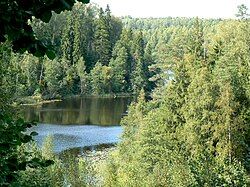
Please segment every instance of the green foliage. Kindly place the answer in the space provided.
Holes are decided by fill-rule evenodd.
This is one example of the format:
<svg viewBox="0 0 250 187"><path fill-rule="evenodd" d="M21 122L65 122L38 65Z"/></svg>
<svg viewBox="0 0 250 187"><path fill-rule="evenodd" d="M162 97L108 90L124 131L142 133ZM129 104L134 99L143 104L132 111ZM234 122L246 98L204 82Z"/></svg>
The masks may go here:
<svg viewBox="0 0 250 187"><path fill-rule="evenodd" d="M18 176L19 186L51 186L55 187L66 186L89 186L89 181L88 177L91 177L91 172L87 170L88 165L85 158L72 158L72 155L63 155L63 160L54 154L53 149L53 136L48 136L45 140L43 144L42 149L39 149L35 143L29 144L23 144L19 149L19 158L27 157L26 151L33 154L29 154L29 158L32 159L35 157L50 159L54 159L54 164L46 168L39 167L37 168L28 167L25 171L18 172Z"/></svg>
<svg viewBox="0 0 250 187"><path fill-rule="evenodd" d="M85 60L84 62L83 57L79 57L81 58L78 60L76 67L77 65L77 73L80 78L80 88L81 92L79 93L84 94L88 93L89 89L88 90L89 86L89 77L86 71Z"/></svg>
<svg viewBox="0 0 250 187"><path fill-rule="evenodd" d="M195 21L195 18L177 17L156 18L134 18L127 16L122 19L124 26L128 29L139 30L143 30L148 31L160 29L164 28L168 28L175 27L173 28L179 27L183 27L190 28L194 25ZM218 23L222 21L221 19L203 19L207 26L209 26L209 27Z"/></svg>
<svg viewBox="0 0 250 187"><path fill-rule="evenodd" d="M10 110L10 104L12 104L14 93L25 89L20 85L24 85L28 87L26 94L31 94L39 92L37 87L38 83L37 79L39 60L29 55L24 55L22 61L22 67L18 63L20 59L18 55L13 54L11 49L22 53L26 51L40 57L46 54L50 58L54 58L55 54L47 45L36 39L31 26L28 22L33 16L47 22L49 21L52 15L51 11L53 10L58 13L66 9L70 9L74 5L75 1L67 0L57 1L59 0L47 1L11 1L5 0L0 2L0 20L1 24L0 29L0 66L1 64L0 73L0 109L0 134L1 138L0 143L0 186L48 186L48 182L46 177L42 177L42 183L40 179L35 178L32 176L37 176L33 170L37 171L39 170L42 175L44 169L54 163L53 161L44 159L34 151L23 151L21 156L18 151L18 147L32 141L32 137L38 133L33 132L29 135L24 131L28 128L35 124L25 122L21 119L16 120L8 115L7 111ZM27 172L27 169L29 173L28 178L32 177L28 184L23 180L19 180L19 173L23 172ZM39 83L42 81L43 66L42 64ZM9 45L9 40L13 44ZM89 1L82 1L86 3ZM21 75L21 81L19 76L19 75Z"/></svg>
<svg viewBox="0 0 250 187"><path fill-rule="evenodd" d="M63 76L62 71L62 67L61 63L56 60L58 59L55 59L52 61L48 59L44 59L43 63L44 63L45 70L44 71L44 80L46 83L47 88L49 96L50 94L52 99L54 97L55 97L60 94L60 91L62 87L62 78Z"/></svg>
<svg viewBox="0 0 250 187"><path fill-rule="evenodd" d="M77 3L73 6L72 11L66 11L59 14L53 14L50 23L44 23L36 19L32 20L31 24L38 38L45 43L54 45L57 57L51 65L45 62L49 60L45 58L39 59L36 67L32 71L27 68L21 68L25 71L30 70L24 75L22 71L18 76L22 77L21 85L17 88L22 88L20 94L15 93L17 97L34 94L34 92L41 94L42 98L48 98L63 97L69 95L82 94L99 94L128 93L132 92L132 80L134 78L139 91L143 87L139 84L144 84L143 81L147 81L143 71L147 68L143 62L138 63L138 66L134 76L132 75L138 60L136 50L142 55L144 46L142 33L139 38L138 45L133 43L133 39L137 39L130 30L127 34L125 30L120 40L120 36L122 31L122 24L120 19L112 16L109 7L104 11L93 5L87 6L81 3ZM37 81L30 91L23 89L26 75L32 74L36 72ZM102 66L102 70L98 70L97 66L97 62L101 62ZM27 59L34 59L27 55ZM152 90L148 89L149 93Z"/></svg>
<svg viewBox="0 0 250 187"><path fill-rule="evenodd" d="M14 68L13 62L17 60L12 56L10 47L11 47L10 43L8 42L4 42L6 43L0 44L0 107L3 109L7 107L12 101L15 89L15 80L13 80L14 76L14 74L17 70L17 68Z"/></svg>
<svg viewBox="0 0 250 187"><path fill-rule="evenodd" d="M16 174L18 174L18 185L23 186L49 186L50 184L50 179L47 174L47 168L39 167L33 168L35 167L27 167L26 170L20 171ZM20 161L21 160L31 160L35 158L43 159L46 157L43 157L37 146L35 142L34 142L27 144L22 144L18 149L18 153ZM52 157L49 158L52 159Z"/></svg>
<svg viewBox="0 0 250 187"><path fill-rule="evenodd" d="M32 136L37 134L33 131L30 135L24 132L28 129L35 124L24 122L22 119L14 120L6 114L0 113L0 125L1 126L0 131L1 138L0 145L0 152L1 156L0 161L0 185L3 186L15 185L19 183L17 173L20 171L24 171L28 167L33 168L42 167L40 168L46 167L54 163L53 161L40 158L37 154L32 157L29 156L32 154L35 152L23 152L23 158L20 158L18 151L18 147L22 145L31 141L32 140Z"/></svg>
<svg viewBox="0 0 250 187"><path fill-rule="evenodd" d="M21 77L23 73L23 80L19 80L21 83L22 81L25 87L26 87L25 94L29 96L34 94L34 91L37 89L38 85L37 74L39 73L38 71L39 59L33 56L28 54L24 54L22 57L22 58L19 63L20 63L23 65L20 67L22 71L21 73Z"/></svg>
<svg viewBox="0 0 250 187"><path fill-rule="evenodd" d="M142 32L135 33L131 30L123 29L121 19L112 16L109 7L104 11L93 5L87 6L78 2L72 7L72 11L65 11L59 14L53 13L50 21L45 23L38 19L33 19L30 24L34 30L37 38L43 43L47 45L53 45L56 57L54 60L50 60L46 57L37 58L27 53L23 54L16 54L11 51L5 55L4 60L8 59L9 64L4 64L9 71L4 74L9 82L9 87L8 91L12 91L13 100L23 103L20 98L37 96L41 99L50 99L64 97L70 95L103 94L121 94L125 93L138 94L142 88L146 90L147 96L154 89L155 84L148 80L155 74L150 71L150 66L155 63L152 52L147 47L147 54L143 53L146 45L145 37ZM98 70L97 62L101 62L102 66L102 70ZM55 55L49 50L47 56L50 58ZM7 80L5 87L7 90ZM5 45L11 45L6 43Z"/></svg>
<svg viewBox="0 0 250 187"><path fill-rule="evenodd" d="M157 81L158 87L153 95L152 101L146 102L141 99L130 107L128 115L122 121L124 131L121 142L118 147L118 151L113 155L112 160L108 165L106 186L245 186L249 185L247 180L249 169L249 119L248 115L249 105L249 47L249 23L238 21L226 21L211 28L211 30L206 30L198 19L190 29L184 27L166 30L167 36L160 38L156 48L156 59L161 62L153 67L161 73L154 76Z"/></svg>
<svg viewBox="0 0 250 187"><path fill-rule="evenodd" d="M249 160L250 135L249 120L250 97L249 72L250 27L247 18L247 8L243 6L239 7L239 16L244 20L202 20L195 18L132 19L127 17L122 20L126 27L122 29L121 20L112 16L109 7L104 11L92 5L88 7L78 2L70 12L66 11L58 15L53 14L51 22L45 24L36 19L31 23L38 38L49 45L55 45L57 58L52 61L46 58L39 59L27 54L21 55L12 54L8 41L1 46L1 83L0 87L2 96L0 105L10 95L18 96L40 94L51 98L75 94L104 94L129 92L138 95L138 101L130 106L128 115L122 121L124 132L117 151L113 154L108 162L104 182L105 186L242 186L247 186L247 173L250 167ZM85 160L71 159L66 164L58 159L46 148L43 153L27 154L23 151L25 160L31 161L28 170L20 172L22 186L39 184L43 186L61 186L65 185L82 186L87 185L93 175L87 173ZM32 164L49 165L34 158L35 154L41 158L54 159L56 163L48 168L33 168ZM9 155L5 154L3 164L9 165ZM145 99L156 86L150 101L146 102ZM13 171L21 168L15 168L4 174L13 177ZM53 57L52 51L47 51L47 57ZM16 144L10 153L14 155L16 148ZM3 117L3 122L9 124L8 120ZM23 141L31 140L26 136ZM3 183L8 179L2 178ZM46 147L51 147L49 142ZM31 146L35 153L35 148ZM9 122L14 124L18 122Z"/></svg>
<svg viewBox="0 0 250 187"><path fill-rule="evenodd" d="M132 49L132 57L133 59L131 65L131 71L132 69L131 76L131 84L133 92L138 94L141 89L145 87L145 74L144 56L144 42L143 37L141 31L134 36L134 41Z"/></svg>
<svg viewBox="0 0 250 187"><path fill-rule="evenodd" d="M111 73L112 91L112 92L117 93L121 92L125 92L125 84L126 66L128 59L128 55L125 47L121 47L123 48L119 48L117 54L116 53L117 57L114 59L113 57L111 60L109 66L110 67L112 72Z"/></svg>
<svg viewBox="0 0 250 187"><path fill-rule="evenodd" d="M24 52L23 51L27 50L31 53L35 54L37 56L42 56L47 53L49 57L52 57L51 52L45 44L35 38L34 33L31 26L28 24L28 20L31 20L33 16L45 22L49 21L52 15L51 11L56 11L54 12L59 13L64 10L69 9L74 5L75 1L71 0L62 0L64 1L54 0L50 1L44 0L37 2L30 2L18 0L19 1L11 1L5 0L1 2L0 19L1 24L0 35L0 42L4 42L6 40L5 35L7 35L9 40L13 42L13 50L18 51ZM83 3L88 3L88 0L82 0Z"/></svg>
<svg viewBox="0 0 250 187"><path fill-rule="evenodd" d="M102 65L108 65L110 58L111 60L112 51L110 37L110 24L109 15L106 15L103 10L104 9L100 8L98 16L100 17L96 20L96 25L94 37L94 43L95 49L97 56L97 61L100 61Z"/></svg>
<svg viewBox="0 0 250 187"><path fill-rule="evenodd" d="M111 68L107 66L102 66L100 62L97 62L95 66L92 70L90 74L92 91L95 94L99 95L103 94L110 93L111 87L110 88L111 76Z"/></svg>
<svg viewBox="0 0 250 187"><path fill-rule="evenodd" d="M74 63L73 59L74 41L73 21L73 18L68 16L67 19L64 31L63 33L61 49L63 54L63 59L67 60L70 63L66 65L73 65Z"/></svg>

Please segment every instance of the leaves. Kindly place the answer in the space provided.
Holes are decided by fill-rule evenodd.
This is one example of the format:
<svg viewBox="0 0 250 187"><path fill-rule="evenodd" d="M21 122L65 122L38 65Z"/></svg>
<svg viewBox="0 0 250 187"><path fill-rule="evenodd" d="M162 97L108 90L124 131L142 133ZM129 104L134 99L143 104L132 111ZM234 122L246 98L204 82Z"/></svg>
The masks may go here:
<svg viewBox="0 0 250 187"><path fill-rule="evenodd" d="M162 73L161 82L154 94L153 100L148 102L139 101L129 108L129 113L122 121L124 131L121 142L118 146L118 150L112 160L116 164L109 166L109 176L113 181L107 186L219 186L248 186L246 170L249 166L249 118L250 99L249 84L249 69L249 50L250 46L249 23L233 20L223 22L206 30L197 18L191 28L181 27L163 29L155 32L156 36L163 33L157 45L159 50L155 50L160 69ZM220 42L219 51L217 46Z"/></svg>
<svg viewBox="0 0 250 187"><path fill-rule="evenodd" d="M20 156L17 152L19 145L26 144L32 141L32 136L35 136L39 133L31 132L30 135L24 133L26 130L26 128L35 125L35 123L26 123L23 119L13 120L10 116L0 112L0 155L1 155L0 160L0 168L1 166L0 175L0 187L7 182L11 184L15 183L17 179L17 175L18 171L25 170L28 165L33 168L42 167L47 167L53 163L53 161L40 158L39 155L35 155L35 157L30 160L30 155L33 154L31 151L23 152L24 158L20 160Z"/></svg>
<svg viewBox="0 0 250 187"><path fill-rule="evenodd" d="M69 10L74 5L75 1L73 0L53 0L49 1L45 0L37 1L21 1L23 0L14 1L2 0L0 8L0 20L1 24L0 35L0 42L4 42L6 40L5 35L7 35L9 40L13 42L13 47L14 51L23 52L26 50L35 55L40 56L44 56L45 52L51 59L53 56L51 53L47 54L46 50L48 46L41 42L37 40L34 36L34 32L28 24L28 20L34 16L40 19L45 22L49 21L52 15L51 11L55 11L59 13L64 10ZM87 0L81 0L81 2L86 3L90 2Z"/></svg>

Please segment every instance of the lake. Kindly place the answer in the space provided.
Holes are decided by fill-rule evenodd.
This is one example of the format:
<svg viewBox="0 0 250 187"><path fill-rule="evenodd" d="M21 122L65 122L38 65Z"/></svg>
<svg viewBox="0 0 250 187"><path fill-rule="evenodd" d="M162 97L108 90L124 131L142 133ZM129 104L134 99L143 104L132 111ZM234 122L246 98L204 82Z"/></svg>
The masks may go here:
<svg viewBox="0 0 250 187"><path fill-rule="evenodd" d="M38 106L25 106L23 110L23 115L26 121L37 121L38 125L28 130L38 132L38 136L34 137L40 147L41 146L45 138L49 135L53 136L54 140L54 152L59 153L71 149L89 147L95 147L98 145L117 143L122 132L122 127L119 126L121 119L126 113L127 108L132 99L128 97L105 98L91 97L80 97L76 98L71 98L56 102L48 103Z"/></svg>

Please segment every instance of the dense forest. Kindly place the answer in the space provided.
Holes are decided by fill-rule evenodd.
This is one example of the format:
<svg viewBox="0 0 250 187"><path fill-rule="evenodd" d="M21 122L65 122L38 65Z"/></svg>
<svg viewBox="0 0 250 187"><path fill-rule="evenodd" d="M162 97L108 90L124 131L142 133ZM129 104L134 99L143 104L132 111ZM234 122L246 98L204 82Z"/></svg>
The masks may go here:
<svg viewBox="0 0 250 187"><path fill-rule="evenodd" d="M27 52L19 53L13 52L11 40L0 44L1 97L0 102L1 107L28 96L35 96L45 99L62 98L67 96L78 95L131 94L138 98L130 105L127 116L123 118L122 123L124 130L121 141L106 162L101 174L103 179L101 185L109 187L165 186L176 187L180 186L205 187L221 186L228 187L247 187L250 183L249 175L250 171L250 54L250 22L243 10L245 6L239 7L238 18L229 20L216 19L182 18L133 18L129 17L119 18L112 16L109 6L104 10L95 5L87 5L77 2L70 11L65 11L59 14L53 13L49 22L45 23L35 18L29 22L33 29L37 38L53 50L45 56L33 55ZM49 151L44 150L40 153L33 144L28 148L23 144L18 150L21 159L25 157L33 158L35 154L40 158L53 159L55 164L51 166L49 160L45 161L47 168L32 167L18 173L17 178L22 186L32 185L47 186L65 186L65 180L73 186L94 186L86 181L91 179L84 176L90 175L86 169L86 163L81 159L72 161L71 165L65 165ZM1 115L1 124L10 123L10 119ZM6 184L6 178L0 178L0 184ZM28 150L35 150L28 156L24 153ZM21 120L11 125L23 124ZM22 128L30 126L26 124Z"/></svg>
<svg viewBox="0 0 250 187"><path fill-rule="evenodd" d="M31 24L37 38L48 46L53 46L56 57L52 60L43 56L39 58L27 53L22 54L10 53L8 57L8 64L12 80L15 88L13 90L15 98L21 98L27 96L39 96L47 99L64 97L71 95L91 95L114 94L137 94L142 88L148 92L153 89L155 85L147 80L154 75L148 69L153 62L149 61L150 56L145 51L146 44L142 32L129 29L123 28L122 20L111 15L109 7L104 10L93 5L85 5L77 2L71 11L66 11L59 14L53 13L49 23L45 23L37 19L32 20ZM10 44L5 44L7 48Z"/></svg>
<svg viewBox="0 0 250 187"><path fill-rule="evenodd" d="M150 68L158 68L158 72L153 78L157 82L157 87L152 94L153 99L149 103L145 101L143 92L139 95L138 102L131 105L128 116L124 118L122 123L125 129L122 140L113 156L110 160L108 177L106 182L107 186L247 186L247 171L249 174L249 147L250 143L249 114L249 53L250 27L249 20L224 20L207 27L205 22L196 18L191 27L181 26L176 26L152 30L149 41L153 47L151 53L157 63Z"/></svg>

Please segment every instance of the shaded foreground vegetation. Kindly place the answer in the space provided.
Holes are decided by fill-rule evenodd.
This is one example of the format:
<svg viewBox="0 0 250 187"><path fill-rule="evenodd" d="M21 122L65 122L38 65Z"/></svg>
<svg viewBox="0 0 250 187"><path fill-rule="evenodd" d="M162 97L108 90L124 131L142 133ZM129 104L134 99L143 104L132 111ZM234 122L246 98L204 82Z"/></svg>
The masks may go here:
<svg viewBox="0 0 250 187"><path fill-rule="evenodd" d="M28 157L33 158L40 158L54 160L54 164L45 168L35 168L29 167L24 171L18 172L18 186L53 186L57 187L66 186L104 186L105 170L108 168L106 163L111 152L115 150L115 145L104 145L97 149L91 150L86 150L81 154L75 155L73 156L70 150L63 152L59 154L54 154L53 149L53 136L48 136L44 142L42 148L38 148L37 144L33 142L28 144L24 144L18 148L18 152L20 159L27 156L26 152L33 153Z"/></svg>

